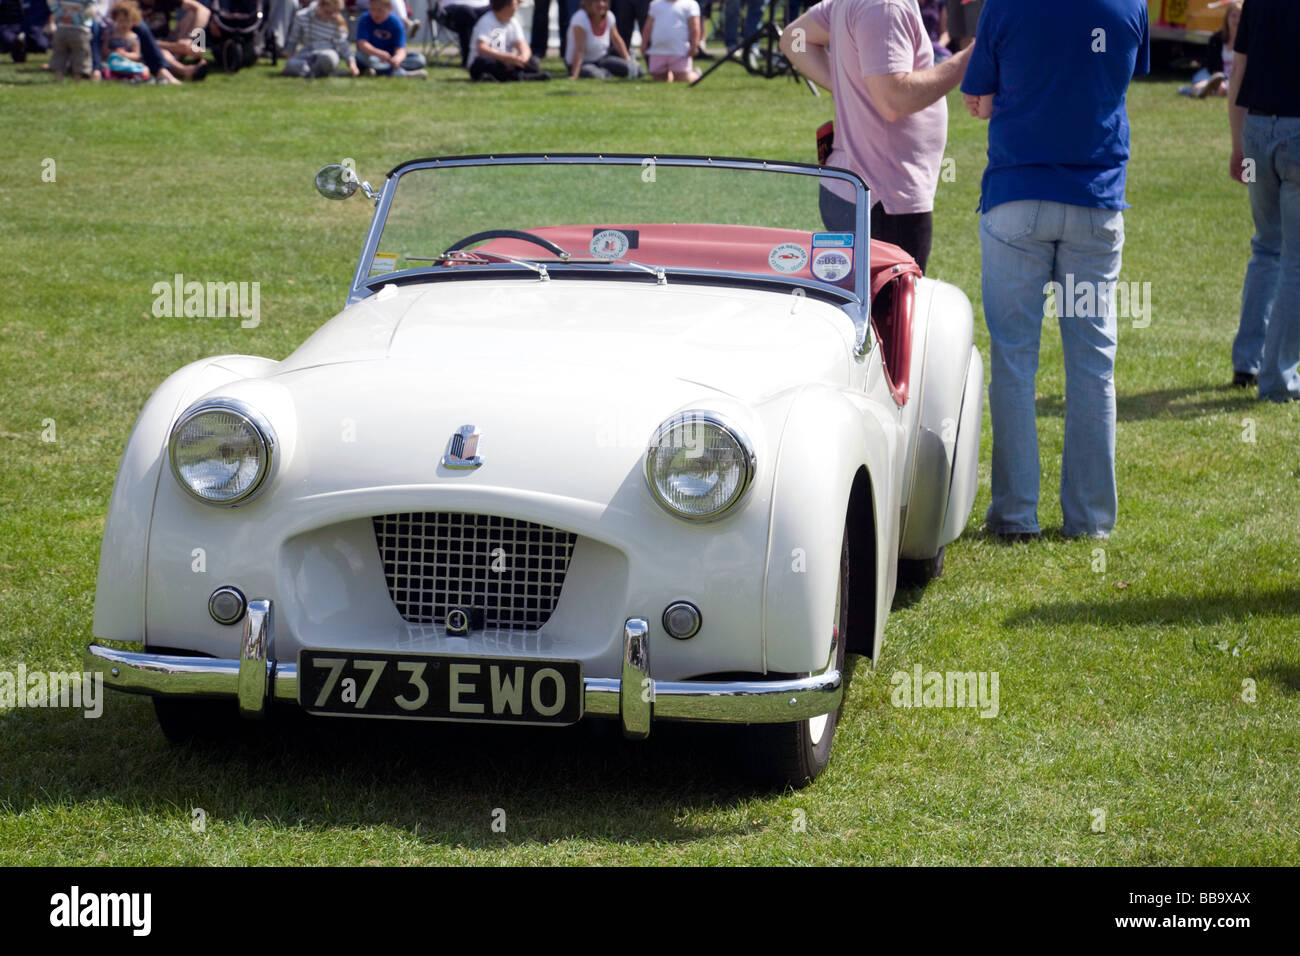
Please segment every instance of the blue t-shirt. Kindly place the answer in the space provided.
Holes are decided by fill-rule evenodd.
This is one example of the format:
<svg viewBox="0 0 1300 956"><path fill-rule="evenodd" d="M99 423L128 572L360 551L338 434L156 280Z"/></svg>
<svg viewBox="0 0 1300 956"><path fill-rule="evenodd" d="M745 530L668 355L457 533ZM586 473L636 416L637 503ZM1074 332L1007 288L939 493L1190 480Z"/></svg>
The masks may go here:
<svg viewBox="0 0 1300 956"><path fill-rule="evenodd" d="M978 25L976 43L960 89L970 95L995 95L989 130L988 164L982 181L981 210L986 211L1005 202L1028 199L1048 200L1086 207L1125 209L1125 165L1129 157L1129 128L1126 110L1126 90L1132 77L1149 73L1149 30L1146 0L1079 0L1046 4L1039 0L986 0Z"/></svg>
<svg viewBox="0 0 1300 956"><path fill-rule="evenodd" d="M389 54L406 45L405 27L401 20L392 14L381 23L376 24L367 11L358 21L356 37L357 41L365 40L377 48Z"/></svg>

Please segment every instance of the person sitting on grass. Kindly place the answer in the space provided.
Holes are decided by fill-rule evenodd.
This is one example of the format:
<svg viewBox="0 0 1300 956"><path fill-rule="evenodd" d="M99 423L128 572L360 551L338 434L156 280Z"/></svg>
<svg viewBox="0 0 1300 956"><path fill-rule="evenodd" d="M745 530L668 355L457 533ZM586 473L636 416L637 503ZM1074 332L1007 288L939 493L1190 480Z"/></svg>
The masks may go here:
<svg viewBox="0 0 1300 956"><path fill-rule="evenodd" d="M342 13L344 0L316 0L316 2L296 14L286 42L287 61L284 70L285 75L304 77L321 77L331 75L341 62L346 61L349 72L354 77L359 75L359 69L348 42L348 28Z"/></svg>
<svg viewBox="0 0 1300 956"><path fill-rule="evenodd" d="M418 53L408 53L406 49L406 31L403 22L393 14L391 0L369 0L369 11L360 18L357 27L357 49L356 58L359 68L370 74L427 78L425 57Z"/></svg>
<svg viewBox="0 0 1300 956"><path fill-rule="evenodd" d="M567 49L570 78L593 78L606 79L612 76L636 78L640 73L639 66L632 58L617 29L614 16L609 12L610 0L583 0L581 9L574 14L570 22Z"/></svg>
<svg viewBox="0 0 1300 956"><path fill-rule="evenodd" d="M53 0L50 17L54 30L49 67L56 81L62 81L65 72L70 68L75 79L91 78L93 67L91 52L91 34L94 17L93 6L90 0Z"/></svg>
<svg viewBox="0 0 1300 956"><path fill-rule="evenodd" d="M653 0L650 6L643 35L643 48L647 56L649 72L656 81L672 82L677 79L693 83L700 75L694 68L691 54L699 45L701 33L700 9L697 0Z"/></svg>
<svg viewBox="0 0 1300 956"><path fill-rule="evenodd" d="M1191 84L1179 87L1178 94L1200 99L1213 95L1227 96L1234 55L1233 49L1242 7L1241 0L1228 3L1221 29L1212 35L1207 45L1202 66L1193 77Z"/></svg>
<svg viewBox="0 0 1300 956"><path fill-rule="evenodd" d="M472 32L468 66L471 80L506 81L550 80L549 74L544 72L525 39L520 24L513 18L518 6L518 0L491 0L490 10L479 19Z"/></svg>
<svg viewBox="0 0 1300 956"><path fill-rule="evenodd" d="M142 83L150 78L150 70L142 61L140 41L134 30L135 26L143 21L143 15L137 0L117 0L110 13L111 29L103 36L102 53L104 64L103 75L105 79L115 79Z"/></svg>

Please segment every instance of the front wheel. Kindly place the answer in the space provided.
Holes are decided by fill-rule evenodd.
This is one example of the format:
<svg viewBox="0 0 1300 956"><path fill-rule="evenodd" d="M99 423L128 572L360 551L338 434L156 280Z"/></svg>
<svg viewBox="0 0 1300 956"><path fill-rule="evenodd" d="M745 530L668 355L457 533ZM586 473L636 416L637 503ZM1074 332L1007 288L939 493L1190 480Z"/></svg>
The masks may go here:
<svg viewBox="0 0 1300 956"><path fill-rule="evenodd" d="M833 712L794 723L752 725L743 729L747 738L745 750L746 768L751 776L763 784L781 788L801 788L816 778L829 763L834 735L843 703ZM849 554L846 533L842 544L839 579L834 608L834 620L835 667L843 674L848 630Z"/></svg>
<svg viewBox="0 0 1300 956"><path fill-rule="evenodd" d="M174 698L155 696L153 702L160 728L165 738L173 745L180 745L192 742L217 742L230 740L238 735L243 723L234 702L229 700Z"/></svg>
<svg viewBox="0 0 1300 956"><path fill-rule="evenodd" d="M943 571L946 547L941 547L934 557L926 559L906 559L900 558L898 562L897 584L900 589L924 588L931 581L940 577Z"/></svg>

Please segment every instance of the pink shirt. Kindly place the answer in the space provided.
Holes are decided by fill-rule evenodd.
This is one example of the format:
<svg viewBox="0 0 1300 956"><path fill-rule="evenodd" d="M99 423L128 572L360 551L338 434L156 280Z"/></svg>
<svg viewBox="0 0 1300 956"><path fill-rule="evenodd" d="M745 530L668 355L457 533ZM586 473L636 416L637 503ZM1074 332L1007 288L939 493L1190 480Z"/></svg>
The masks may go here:
<svg viewBox="0 0 1300 956"><path fill-rule="evenodd" d="M890 123L879 114L868 94L864 78L868 76L916 71L933 67L933 52L916 0L824 0L808 12L831 37L832 90L835 101L835 131L833 149L827 164L855 171L871 186L873 202L882 202L885 212L897 215L932 211L946 139L948 109L944 97L922 111Z"/></svg>

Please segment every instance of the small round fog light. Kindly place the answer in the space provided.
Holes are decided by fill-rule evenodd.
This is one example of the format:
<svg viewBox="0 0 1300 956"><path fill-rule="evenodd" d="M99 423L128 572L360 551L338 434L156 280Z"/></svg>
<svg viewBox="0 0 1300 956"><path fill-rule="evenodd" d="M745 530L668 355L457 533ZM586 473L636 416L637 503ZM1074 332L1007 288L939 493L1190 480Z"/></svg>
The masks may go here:
<svg viewBox="0 0 1300 956"><path fill-rule="evenodd" d="M246 601L244 595L238 589L231 586L222 586L215 590L209 598L209 612L214 621L220 624L229 625L237 623L244 615L246 608Z"/></svg>
<svg viewBox="0 0 1300 956"><path fill-rule="evenodd" d="M664 629L671 637L681 640L689 639L697 634L701 626L701 615L698 609L692 604L688 602L677 602L670 605L665 609L662 620Z"/></svg>

